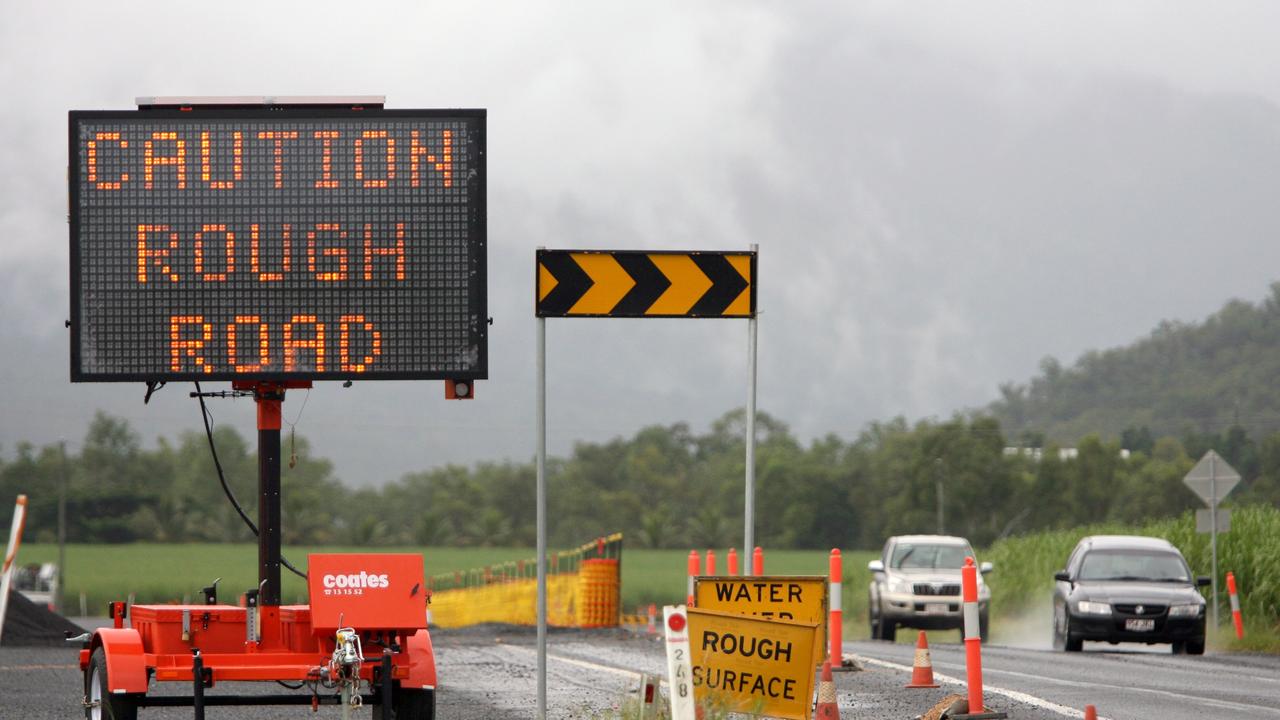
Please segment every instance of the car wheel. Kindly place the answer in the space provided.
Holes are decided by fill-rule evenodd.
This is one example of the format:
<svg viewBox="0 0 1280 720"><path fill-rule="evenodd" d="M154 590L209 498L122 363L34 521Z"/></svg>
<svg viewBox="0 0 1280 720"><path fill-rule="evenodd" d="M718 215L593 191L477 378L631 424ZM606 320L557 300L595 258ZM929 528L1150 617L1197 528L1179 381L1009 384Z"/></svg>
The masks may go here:
<svg viewBox="0 0 1280 720"><path fill-rule="evenodd" d="M1055 649L1060 649L1066 652L1078 652L1082 650L1083 642L1082 638L1072 635L1070 616L1067 609L1063 606L1061 618L1055 616L1054 639Z"/></svg>
<svg viewBox="0 0 1280 720"><path fill-rule="evenodd" d="M979 625L979 632L980 640L983 645L987 644L989 640L989 617L987 613L980 614Z"/></svg>
<svg viewBox="0 0 1280 720"><path fill-rule="evenodd" d="M1204 636L1196 639L1187 641L1183 644L1186 653L1192 655L1203 655L1205 650L1205 641Z"/></svg>
<svg viewBox="0 0 1280 720"><path fill-rule="evenodd" d="M869 597L868 612L870 635L873 640L887 640L892 643L896 637L895 624L892 620L886 620L879 604Z"/></svg>
<svg viewBox="0 0 1280 720"><path fill-rule="evenodd" d="M896 624L893 620L884 618L882 614L880 621L880 631L878 639L893 643L896 639Z"/></svg>
<svg viewBox="0 0 1280 720"><path fill-rule="evenodd" d="M1051 639L1052 649L1060 651L1065 649L1065 637L1061 630L1062 624L1059 611L1055 606L1052 622Z"/></svg>
<svg viewBox="0 0 1280 720"><path fill-rule="evenodd" d="M1083 645L1083 639L1077 636L1071 635L1069 631L1069 620L1063 649L1067 652L1081 652Z"/></svg>

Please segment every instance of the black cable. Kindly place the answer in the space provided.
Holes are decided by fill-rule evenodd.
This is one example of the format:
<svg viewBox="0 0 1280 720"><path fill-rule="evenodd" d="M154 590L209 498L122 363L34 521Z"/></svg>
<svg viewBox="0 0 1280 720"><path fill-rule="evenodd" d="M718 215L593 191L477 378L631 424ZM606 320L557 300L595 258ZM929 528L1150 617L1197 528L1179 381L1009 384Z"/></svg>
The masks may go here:
<svg viewBox="0 0 1280 720"><path fill-rule="evenodd" d="M280 680L276 680L277 684L289 689L296 690L301 689L306 686L306 682L300 682L295 685Z"/></svg>
<svg viewBox="0 0 1280 720"><path fill-rule="evenodd" d="M255 537L259 537L259 531L256 525L243 510L226 481L224 472L219 459L209 418L209 413L198 380L194 384L200 405L207 438L219 480L225 495L242 519L251 530ZM305 580L307 579L307 574L296 569L282 554L281 562L286 568Z"/></svg>

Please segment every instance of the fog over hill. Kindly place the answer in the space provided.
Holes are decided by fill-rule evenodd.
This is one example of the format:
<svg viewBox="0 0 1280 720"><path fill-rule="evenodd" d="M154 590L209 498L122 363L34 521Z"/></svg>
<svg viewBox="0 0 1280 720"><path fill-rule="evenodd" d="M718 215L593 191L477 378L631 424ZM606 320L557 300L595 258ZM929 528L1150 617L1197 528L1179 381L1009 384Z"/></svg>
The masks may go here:
<svg viewBox="0 0 1280 720"><path fill-rule="evenodd" d="M1280 51L1269 37L1280 9L1248 2L1229 13L1189 3L987 3L979 10L936 4L649 3L622 7L545 2L503 8L391 6L380 16L337 3L313 3L305 16L286 6L223 4L213 13L148 2L127 16L88 2L6 8L0 27L0 75L15 101L0 111L0 449L81 437L96 408L127 418L146 439L200 427L188 387L168 387L143 407L141 385L71 385L67 379L66 111L128 108L137 95L385 93L390 107L488 108L490 376L472 402L445 403L439 383L360 383L291 394L283 412L350 484L381 483L415 469L487 459L528 459L534 450L534 248L741 250L759 244L759 404L805 440L832 432L848 437L877 418L942 416L991 402L1001 383L1031 377L1045 355L1068 359L1143 337L1163 320L1198 321L1232 298L1264 299L1280 265L1280 207L1272 198L1280 180ZM746 399L746 325L739 321L562 320L548 322L550 451L675 421L703 427ZM252 403L215 402L215 418L253 436ZM199 38L237 38L237 52L212 59L189 52L197 20ZM362 49L334 51L333 26Z"/></svg>

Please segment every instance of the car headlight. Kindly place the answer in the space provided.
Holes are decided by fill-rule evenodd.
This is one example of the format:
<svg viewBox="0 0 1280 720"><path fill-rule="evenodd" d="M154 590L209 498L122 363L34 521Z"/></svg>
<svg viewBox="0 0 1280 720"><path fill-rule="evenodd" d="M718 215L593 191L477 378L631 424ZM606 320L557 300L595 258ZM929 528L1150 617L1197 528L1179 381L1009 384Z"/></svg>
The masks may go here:
<svg viewBox="0 0 1280 720"><path fill-rule="evenodd" d="M1202 606L1194 603L1192 604L1171 605L1168 612L1169 617L1198 617Z"/></svg>
<svg viewBox="0 0 1280 720"><path fill-rule="evenodd" d="M1113 612L1110 603L1097 602L1085 600L1077 601L1077 610L1082 614L1109 615Z"/></svg>
<svg viewBox="0 0 1280 720"><path fill-rule="evenodd" d="M888 589L890 593L904 593L908 594L913 592L913 588L912 583L905 579L897 578L891 578L888 583Z"/></svg>

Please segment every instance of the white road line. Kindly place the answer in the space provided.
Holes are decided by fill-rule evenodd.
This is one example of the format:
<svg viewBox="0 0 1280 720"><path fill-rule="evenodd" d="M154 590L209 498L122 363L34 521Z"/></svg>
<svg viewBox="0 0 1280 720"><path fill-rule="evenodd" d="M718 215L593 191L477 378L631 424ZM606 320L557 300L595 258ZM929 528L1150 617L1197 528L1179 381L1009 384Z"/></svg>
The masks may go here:
<svg viewBox="0 0 1280 720"><path fill-rule="evenodd" d="M984 691L996 694L1071 718L1084 718L1083 711L1054 703L1025 693L984 684ZM913 671L912 667L859 655L846 653L862 663L909 672ZM963 680L935 671L933 675L935 680L964 686L968 683ZM1109 720L1099 714L1098 720Z"/></svg>
<svg viewBox="0 0 1280 720"><path fill-rule="evenodd" d="M1096 682L1076 681L1053 677L985 667L984 674L1001 674L1071 687L1105 688L1127 692L1141 692L1217 708L1255 712L1259 710L1274 710L1270 706L1239 703L1232 701L1178 693L1171 691L1127 685L1115 685ZM1074 718L1083 718L1083 711L1063 706L1022 693L984 684L984 690L1025 702ZM861 656L854 656L868 663L910 672L912 667ZM942 663L935 663L934 678L965 686L965 681L937 672L936 668Z"/></svg>
<svg viewBox="0 0 1280 720"><path fill-rule="evenodd" d="M583 668L611 673L629 678L638 678L643 672L636 670L630 670L603 665L587 661L554 654L547 652L547 658L552 660L578 666ZM536 654L536 649L517 645L505 645L506 648L528 652L530 654Z"/></svg>

